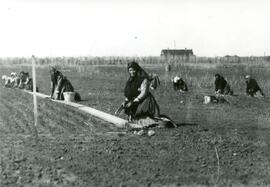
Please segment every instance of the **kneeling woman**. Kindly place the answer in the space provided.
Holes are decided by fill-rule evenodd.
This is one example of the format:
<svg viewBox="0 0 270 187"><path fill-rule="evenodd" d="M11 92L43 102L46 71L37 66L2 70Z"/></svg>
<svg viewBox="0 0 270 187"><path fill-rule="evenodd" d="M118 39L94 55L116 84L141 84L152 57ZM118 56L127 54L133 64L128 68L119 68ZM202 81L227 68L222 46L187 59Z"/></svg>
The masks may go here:
<svg viewBox="0 0 270 187"><path fill-rule="evenodd" d="M51 79L51 99L60 100L64 100L64 92L74 92L74 89L70 81L64 76L63 75L60 71L56 70L56 68L52 68L50 69ZM81 99L79 93L75 92L75 101L80 101Z"/></svg>
<svg viewBox="0 0 270 187"><path fill-rule="evenodd" d="M128 71L130 76L126 84L124 92L125 100L123 104L122 104L125 109L125 113L129 116L129 121L138 124L138 128L147 127L152 125L165 126L177 126L171 119L164 115L161 115L159 107L154 97L149 90L150 86L150 79L147 73L135 62L128 63Z"/></svg>

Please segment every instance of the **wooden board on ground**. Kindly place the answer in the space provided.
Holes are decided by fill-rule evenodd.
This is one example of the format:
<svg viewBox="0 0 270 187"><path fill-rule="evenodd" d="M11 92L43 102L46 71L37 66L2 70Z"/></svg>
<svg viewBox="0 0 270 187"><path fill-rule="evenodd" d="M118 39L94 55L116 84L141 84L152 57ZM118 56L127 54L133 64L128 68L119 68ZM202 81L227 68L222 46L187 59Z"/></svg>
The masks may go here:
<svg viewBox="0 0 270 187"><path fill-rule="evenodd" d="M89 114L104 120L113 124L121 128L126 127L128 121L110 114L106 113L90 107L78 103L62 101L63 100L53 100L51 101L56 102L68 105L76 108ZM40 93L36 93L36 96L43 98L50 98L50 96ZM25 91L28 93L33 94L33 92Z"/></svg>

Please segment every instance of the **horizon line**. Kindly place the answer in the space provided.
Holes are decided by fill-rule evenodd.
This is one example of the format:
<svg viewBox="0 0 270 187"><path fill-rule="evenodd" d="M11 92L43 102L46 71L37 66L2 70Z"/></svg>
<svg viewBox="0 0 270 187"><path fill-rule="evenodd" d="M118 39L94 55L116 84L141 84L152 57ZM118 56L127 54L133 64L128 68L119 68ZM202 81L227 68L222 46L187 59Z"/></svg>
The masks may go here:
<svg viewBox="0 0 270 187"><path fill-rule="evenodd" d="M50 55L46 56L42 55L31 55L27 56L0 56L0 59L14 59L23 58L27 59L32 57L33 56L36 58L41 58L39 59L46 58L167 58L160 55L126 55L98 55L94 56L90 55L75 55L71 56L61 55ZM235 57L243 58L250 57L270 57L270 55L250 55L244 56L236 55L212 56L200 56L196 55L184 56L177 56L176 54L175 58L191 57L202 58L216 58Z"/></svg>

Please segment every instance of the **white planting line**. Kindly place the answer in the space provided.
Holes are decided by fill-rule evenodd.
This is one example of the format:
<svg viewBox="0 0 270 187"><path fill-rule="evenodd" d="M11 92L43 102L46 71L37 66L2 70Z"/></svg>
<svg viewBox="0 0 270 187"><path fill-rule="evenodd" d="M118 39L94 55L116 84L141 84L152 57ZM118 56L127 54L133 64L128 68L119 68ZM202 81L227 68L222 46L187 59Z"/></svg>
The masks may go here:
<svg viewBox="0 0 270 187"><path fill-rule="evenodd" d="M89 107L85 105L80 104L72 102L68 102L60 100L51 100L51 101L60 103L75 107L76 108L89 114L104 120L105 121L109 122L121 128L126 127L126 126L128 123L128 121L113 115L103 112L93 108ZM50 98L50 96L40 93L36 93L36 96L43 98ZM33 96L33 92L26 91L26 92L32 94Z"/></svg>

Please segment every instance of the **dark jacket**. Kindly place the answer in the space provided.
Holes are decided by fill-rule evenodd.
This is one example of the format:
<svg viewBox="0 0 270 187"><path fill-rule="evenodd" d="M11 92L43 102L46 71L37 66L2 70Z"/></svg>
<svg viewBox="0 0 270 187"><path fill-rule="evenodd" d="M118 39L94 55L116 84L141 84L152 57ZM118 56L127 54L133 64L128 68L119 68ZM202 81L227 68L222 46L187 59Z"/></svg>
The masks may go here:
<svg viewBox="0 0 270 187"><path fill-rule="evenodd" d="M224 92L224 90L227 84L227 81L223 78L225 77L219 76L217 78L216 76L215 83L215 91L221 90L220 91L220 93L223 94Z"/></svg>
<svg viewBox="0 0 270 187"><path fill-rule="evenodd" d="M260 91L262 95L264 95L256 80L251 78L252 79L247 80L246 83L246 93L249 95L254 96L254 93L255 95L257 91Z"/></svg>
<svg viewBox="0 0 270 187"><path fill-rule="evenodd" d="M187 91L188 91L188 88L186 84L182 78L181 79L176 82L177 83L173 82L174 88L174 90Z"/></svg>
<svg viewBox="0 0 270 187"><path fill-rule="evenodd" d="M131 119L138 119L146 117L156 117L160 115L160 112L159 107L155 99L149 90L150 84L150 79L148 75L136 62L131 62L133 63L128 64L128 69L131 68L135 69L137 72L135 76L134 77L130 76L127 82L125 87L124 94L126 98L126 105L130 103L131 105L127 107L125 107L125 113L131 117Z"/></svg>
<svg viewBox="0 0 270 187"><path fill-rule="evenodd" d="M59 95L57 96L54 95L56 91L59 92L60 92L60 87L62 86L62 82L64 77L62 73L61 72L56 70L57 71L52 71L51 74L51 95L52 99L54 97L58 97L53 99L59 99Z"/></svg>

